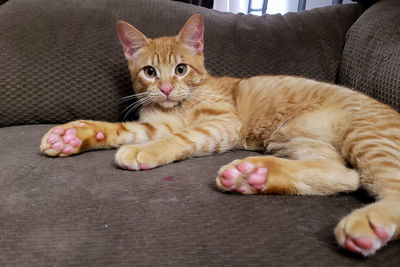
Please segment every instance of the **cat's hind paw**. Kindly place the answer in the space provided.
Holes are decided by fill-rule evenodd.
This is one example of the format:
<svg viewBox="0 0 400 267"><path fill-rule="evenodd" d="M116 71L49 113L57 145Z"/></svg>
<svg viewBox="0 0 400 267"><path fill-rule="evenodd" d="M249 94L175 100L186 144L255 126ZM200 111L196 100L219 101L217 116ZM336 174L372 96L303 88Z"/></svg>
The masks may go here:
<svg viewBox="0 0 400 267"><path fill-rule="evenodd" d="M370 256L387 244L393 237L396 229L396 224L391 219L387 212L383 209L377 209L372 205L359 210L357 210L342 219L336 228L335 231L336 238L340 246L352 252L360 254L364 256Z"/></svg>
<svg viewBox="0 0 400 267"><path fill-rule="evenodd" d="M251 162L241 161L237 160L221 168L216 179L217 186L224 191L235 191L244 194L255 194L264 191L266 188L266 179L268 168L266 167L255 167Z"/></svg>

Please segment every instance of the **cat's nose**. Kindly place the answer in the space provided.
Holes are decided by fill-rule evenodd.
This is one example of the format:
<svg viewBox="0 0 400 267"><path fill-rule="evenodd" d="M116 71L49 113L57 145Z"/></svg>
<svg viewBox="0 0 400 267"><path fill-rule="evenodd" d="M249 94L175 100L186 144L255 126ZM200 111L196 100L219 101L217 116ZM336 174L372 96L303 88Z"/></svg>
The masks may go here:
<svg viewBox="0 0 400 267"><path fill-rule="evenodd" d="M172 90L173 90L173 86L171 85L164 85L160 87L160 90L164 95L169 96Z"/></svg>

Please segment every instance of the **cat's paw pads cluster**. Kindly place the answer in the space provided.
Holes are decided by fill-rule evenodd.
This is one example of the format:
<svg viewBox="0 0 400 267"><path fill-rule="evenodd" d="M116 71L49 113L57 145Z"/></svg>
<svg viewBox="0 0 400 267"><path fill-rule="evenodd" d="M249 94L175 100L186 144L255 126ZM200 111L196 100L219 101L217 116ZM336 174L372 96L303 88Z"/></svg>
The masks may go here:
<svg viewBox="0 0 400 267"><path fill-rule="evenodd" d="M42 141L41 147L41 151L47 155L52 156L68 156L80 152L80 148L82 144L82 140L77 135L77 131L81 127L86 127L87 125L81 122L74 127L68 127L59 126L55 127L48 132L44 137ZM95 137L97 141L102 141L105 137L102 132L98 132Z"/></svg>
<svg viewBox="0 0 400 267"><path fill-rule="evenodd" d="M266 175L269 170L265 167L256 167L252 164L247 162L242 162L237 164L233 163L227 166L222 168L217 178L217 184L222 190L229 191L236 191L243 194L253 194L259 191L265 191Z"/></svg>
<svg viewBox="0 0 400 267"><path fill-rule="evenodd" d="M373 212L367 213L364 215L358 213L363 213L362 210L346 217L340 222L335 232L339 244L346 249L352 252L360 254L364 256L370 256L375 254L375 252L385 246L393 237L396 226L386 219L387 218L384 214ZM379 218L379 222L386 226L377 226L377 221L372 218Z"/></svg>
<svg viewBox="0 0 400 267"><path fill-rule="evenodd" d="M42 141L41 147L41 151L47 155L52 156L67 156L73 153L77 153L82 142L76 135L76 128L67 128L67 129L62 126L57 126L50 130L44 137Z"/></svg>
<svg viewBox="0 0 400 267"><path fill-rule="evenodd" d="M73 151L74 147L78 147L80 146L82 142L76 135L76 130L75 128L71 128L64 130L64 128L60 126L58 126L52 130L52 134L47 138L47 143L52 146L50 147L55 150L59 150L63 153L65 154L69 154Z"/></svg>

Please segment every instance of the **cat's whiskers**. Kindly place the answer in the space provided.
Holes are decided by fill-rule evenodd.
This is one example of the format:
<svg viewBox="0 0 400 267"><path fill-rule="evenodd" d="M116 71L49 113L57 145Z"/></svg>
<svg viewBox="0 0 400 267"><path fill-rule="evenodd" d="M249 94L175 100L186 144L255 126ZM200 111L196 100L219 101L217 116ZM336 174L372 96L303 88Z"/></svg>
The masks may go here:
<svg viewBox="0 0 400 267"><path fill-rule="evenodd" d="M133 99L135 99L142 96L143 98L143 96L147 96L149 93L147 92L143 92L145 93L140 93L126 96L121 98L120 102L122 103L123 102L129 101Z"/></svg>
<svg viewBox="0 0 400 267"><path fill-rule="evenodd" d="M122 111L122 113L129 109L129 108L133 107L142 103L148 99L147 97L139 99L138 99L132 103Z"/></svg>
<svg viewBox="0 0 400 267"><path fill-rule="evenodd" d="M124 117L124 121L132 111L136 110L140 111L143 107L147 106L152 102L150 98L147 95L146 97L139 99L125 108L122 112L122 115L125 111L126 113ZM137 108L140 107L139 109Z"/></svg>

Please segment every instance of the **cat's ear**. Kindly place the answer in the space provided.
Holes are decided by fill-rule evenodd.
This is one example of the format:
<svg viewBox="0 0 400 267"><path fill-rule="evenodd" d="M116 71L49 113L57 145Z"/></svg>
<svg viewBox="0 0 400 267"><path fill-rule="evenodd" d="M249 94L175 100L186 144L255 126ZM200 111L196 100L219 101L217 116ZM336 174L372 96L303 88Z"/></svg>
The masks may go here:
<svg viewBox="0 0 400 267"><path fill-rule="evenodd" d="M191 48L195 53L196 54L200 54L203 52L204 42L203 36L204 34L204 27L203 18L201 14L195 14L188 19L184 26L179 33L176 40L185 44Z"/></svg>
<svg viewBox="0 0 400 267"><path fill-rule="evenodd" d="M146 45L149 41L141 32L134 27L128 23L123 21L119 21L117 24L117 30L120 42L122 45L125 56L128 60L132 60L134 55L138 50Z"/></svg>

